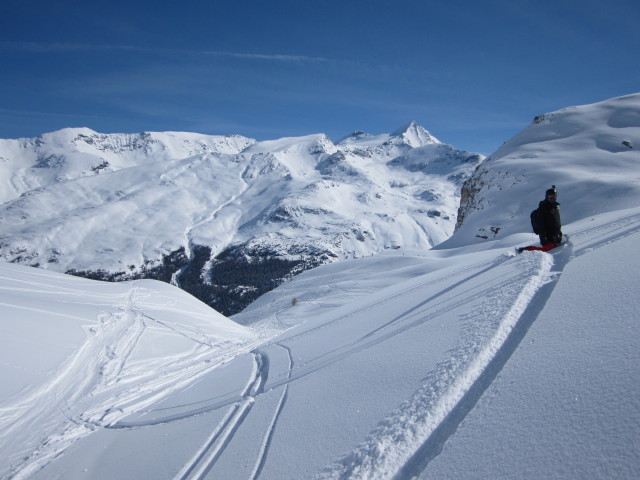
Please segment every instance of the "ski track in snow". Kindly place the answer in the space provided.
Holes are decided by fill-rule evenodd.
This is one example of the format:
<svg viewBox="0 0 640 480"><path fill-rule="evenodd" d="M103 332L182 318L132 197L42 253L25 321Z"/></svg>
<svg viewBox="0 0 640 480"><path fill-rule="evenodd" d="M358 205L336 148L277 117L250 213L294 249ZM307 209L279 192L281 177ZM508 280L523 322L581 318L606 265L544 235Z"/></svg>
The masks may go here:
<svg viewBox="0 0 640 480"><path fill-rule="evenodd" d="M107 428L132 412L141 410L185 386L239 354L251 350L259 341L255 339L238 344L214 345L195 333L186 333L143 313L135 304L147 298L143 288L132 287L120 312L100 315L100 326L92 327L87 339L74 357L55 374L50 382L9 408L4 408L0 422L5 434L29 436L30 425L40 424L46 421L51 424L38 446L20 461L11 466L9 478L18 479L28 478L61 454L73 443L100 428ZM196 346L190 356L164 358L162 363L149 370L149 365L127 366L128 362L149 322L156 322L194 342ZM58 410L51 412L51 398L59 405Z"/></svg>
<svg viewBox="0 0 640 480"><path fill-rule="evenodd" d="M438 284L443 283L450 279L459 277L463 273L479 269L485 272L490 270L501 262L508 260L508 256L497 259L495 258L470 265L460 269L456 269L447 275L440 276L436 279L418 283L410 288L402 291L401 293L394 292L386 296L377 301L368 303L362 307L358 307L346 313L331 320L323 322L319 325L302 328L300 332L288 335L287 338L289 340L315 333L345 319L353 316L365 310L372 310L386 303L395 301L400 296ZM411 313L419 307L417 306L390 321L388 325L394 324L405 315ZM427 301L423 301L420 305L425 305L441 296L447 292L443 291L436 294ZM469 278L465 278L458 284L463 285ZM365 337L371 337L374 332L369 332ZM384 326L376 329L376 332L384 328ZM308 365L302 363L301 367ZM447 291L451 291L448 287Z"/></svg>
<svg viewBox="0 0 640 480"><path fill-rule="evenodd" d="M266 392L265 387L269 375L270 367L269 353L265 350L259 348L252 351L253 361L253 370L250 378L242 393L220 403L203 407L179 414L166 416L149 421L129 422L118 422L112 425L106 425L105 428L124 429L149 427L180 420L222 408L228 407L228 411L209 436L204 444L174 478L178 480L199 480L205 478L232 440L235 434L249 414L257 398ZM285 384L271 421L264 435L250 479L257 480L266 462L275 428L288 396L288 385ZM280 348L286 352L288 359L287 373L290 377L293 366L293 361L289 347L274 343L269 345L270 348ZM267 391L271 391L278 387L272 387Z"/></svg>
<svg viewBox="0 0 640 480"><path fill-rule="evenodd" d="M253 353L254 367L251 379L242 394L242 400L231 407L225 417L213 432L203 447L175 478L181 480L200 480L204 478L232 440L233 436L249 413L255 401L255 397L263 391L268 375L269 366L268 357L256 351Z"/></svg>
<svg viewBox="0 0 640 480"><path fill-rule="evenodd" d="M500 256L500 258L487 261L468 267L464 271L472 269L482 269L478 272L444 289L423 302L392 320L382 327L376 329L345 345L329 351L295 367L291 364L288 370L274 375L268 390L259 391L255 397L294 382L350 356L361 352L426 322L449 309L459 306L469 301L469 295L462 295L463 300L451 302L448 298L439 303L435 301L452 290L463 285L480 274L484 273L509 260L508 256ZM134 421L121 421L105 426L105 428L121 429L147 427L180 420L214 411L234 404L242 400L242 395L231 393L200 402L200 406L184 412L157 417L152 420ZM451 274L436 281L423 282L399 294L395 293L374 303L354 310L332 321L302 332L286 335L280 342L289 341L326 327L328 323L333 323L350 317L361 311L374 309L382 304L395 301L400 296L418 289L438 283L444 278L458 277L464 270L457 270ZM496 288L476 290L474 296L484 296ZM272 343L266 342L265 347L275 346L289 349L280 343ZM267 355L264 349L263 355ZM506 286L508 282L501 285Z"/></svg>
<svg viewBox="0 0 640 480"><path fill-rule="evenodd" d="M516 294L489 296L490 310L495 315L495 306L506 301L506 308L500 316L500 326L471 362L465 361L469 346L462 343L451 356L428 375L422 387L408 400L371 432L366 441L333 465L325 468L313 480L340 479L377 479L410 480L418 477L441 451L444 445L502 369L524 337L550 297L565 266L573 258L640 231L640 216L635 209L630 213L624 213L618 218L573 232L569 243L553 253L536 253L518 258L539 259L539 265L528 269L528 278ZM586 237L585 244L579 241Z"/></svg>
<svg viewBox="0 0 640 480"><path fill-rule="evenodd" d="M287 389L290 383L400 334L437 316L447 310L469 301L470 297L488 297L487 303L495 302L497 293L508 288L511 280L507 279L486 289L465 292L463 300L453 302L449 299L438 302L439 298L485 273L510 260L509 256L503 255L496 259L479 264L477 272L461 279L380 327L341 347L320 356L294 369L292 362L282 378L273 380L268 391L284 386L270 426L265 434L251 478L257 479L267 458L270 441L278 418L287 400ZM237 430L248 415L255 400L265 392L264 385L269 374L268 354L263 351L255 350L256 365L252 379L243 393L239 396L219 400L189 411L141 422L118 422L106 428L132 428L149 427L228 407L229 411L194 458L175 478L180 480L204 478L219 458ZM520 277L525 286L518 285L525 293L511 292L505 297L506 303L512 302L504 316L508 319L505 326L496 333L498 340L489 343L484 355L472 369L474 373L482 372L483 362L488 363L498 348L499 344L517 319L519 310L525 307L539 285L545 282L552 263L549 255L535 254L528 257L519 257L522 262L537 260L535 265L526 269ZM454 384L448 387L458 392L444 395L445 407L437 406L437 400L442 400L442 392L428 389L422 393L423 398L408 401L420 412L424 410L426 402L428 410L439 409L440 416L429 418L429 425L433 430L449 413L446 407L455 395L462 396L473 379L473 372L462 379L462 384ZM464 344L452 358L432 374L434 378L444 377L454 380L461 374L459 364L464 365L468 347ZM411 431L416 419L409 415L410 421L401 427L400 432ZM384 471L376 467L371 475L361 478L384 478ZM351 467L343 476L328 478L359 478ZM390 422L394 427L390 444L398 445L396 423ZM376 452L383 436L376 432L373 437ZM375 303L393 301L399 293ZM288 338L310 334L306 331ZM365 463L359 457L356 463L360 466ZM287 348L275 343L267 346ZM529 275L536 268L540 271ZM412 465L418 464L414 459Z"/></svg>
<svg viewBox="0 0 640 480"><path fill-rule="evenodd" d="M579 256L603 246L640 231L640 214L633 211L630 213L621 215L620 217L610 221L604 225L596 225L582 229L572 234L571 238L574 243L579 243L575 241L588 236L589 240L584 244L574 250L574 255ZM599 232L603 232L599 235L592 235Z"/></svg>
<svg viewBox="0 0 640 480"><path fill-rule="evenodd" d="M474 298L485 298L477 313L466 320L470 327L450 356L428 374L422 386L375 429L360 446L318 474L317 479L384 479L408 480L421 474L498 374L522 340L551 295L565 265L573 258L640 230L640 214L636 210L594 225L585 224L570 233L570 243L551 253L532 252L518 256L504 255L450 272L436 280L451 279L452 283L384 324L348 343L299 365L293 365L291 350L282 343L327 327L326 323L284 333L275 341L256 340L229 346L212 345L198 335L175 331L195 342L200 350L192 357L168 362L162 375L151 375L131 388L119 388L127 360L150 321L172 329L170 325L144 314L135 307L136 299L143 298L144 292L136 288L131 290L121 313L102 318L103 332L91 336L63 373L16 408L11 429L29 429L29 422L38 420L47 407L49 396L65 400L64 414L72 421L62 432L52 433L31 456L13 469L12 478L26 478L61 454L70 444L99 428L122 429L151 427L224 408L229 409L201 447L174 478L178 480L204 479L222 455L262 394L283 388L274 413L258 447L250 480L257 480L267 462L272 439L280 416L287 403L289 385L299 379L396 336ZM134 412L139 412L237 356L251 352L253 360L253 370L242 392L205 400L187 411L150 420L126 421L125 417ZM334 323L435 283L430 281L416 283L407 291L393 292L371 304L348 311L330 322ZM499 277L489 286L465 286L475 279L512 261L520 271L517 277ZM280 372L270 372L269 349L285 349L289 366ZM59 391L71 376L84 379L75 393ZM463 289L459 300L449 298L455 289ZM92 397L93 405L82 405L86 397ZM134 369L128 374L144 376ZM95 358L96 351L103 351L102 356ZM269 388L264 388L271 373Z"/></svg>
<svg viewBox="0 0 640 480"><path fill-rule="evenodd" d="M268 352L256 348L252 353L254 365L250 380L242 393L241 398L230 407L222 421L215 428L203 446L175 477L175 480L201 480L205 478L232 440L235 434L249 414L258 396L264 393L267 380L269 376L270 364ZM264 434L250 479L257 480L266 462L275 428L288 396L288 385L285 385L268 428ZM272 344L286 351L288 358L288 371L290 372L293 366L293 362L290 350L284 345Z"/></svg>
<svg viewBox="0 0 640 480"><path fill-rule="evenodd" d="M448 359L439 364L427 377L424 384L395 412L382 422L366 441L332 467L319 474L316 478L329 479L412 478L416 473L411 467L420 464L415 455L451 413L478 379L507 338L528 304L542 285L547 282L552 263L551 255L535 254L517 258L524 270L521 275L509 285L503 285L489 293L479 309L480 313L475 323L491 323L492 319L497 319L497 328L491 332L491 337L486 339L473 338L479 334L463 337ZM408 476L404 470L411 470Z"/></svg>
<svg viewBox="0 0 640 480"><path fill-rule="evenodd" d="M288 397L288 390L289 386L287 383L284 387L273 417L269 426L264 436L256 462L251 474L250 480L257 480L259 477L266 462L268 456L269 450L277 422L282 412ZM293 368L293 361L290 349L281 345L277 345L287 352L288 360L288 374L290 377L290 373Z"/></svg>
<svg viewBox="0 0 640 480"><path fill-rule="evenodd" d="M227 407L228 411L221 423L216 427L203 447L175 478L180 480L204 478L213 467L241 425L249 414L256 399L264 393L283 387L283 391L259 450L256 462L250 478L254 480L258 478L267 460L269 449L275 426L287 400L289 384L341 360L378 344L425 322L449 309L468 301L469 295L462 295L466 300L456 301L444 300L440 303L435 300L454 289L460 287L479 275L509 260L509 256L504 256L476 265L478 272L455 283L389 322L383 328L379 328L342 347L329 352L295 368L288 347L278 343L267 344L264 348L252 352L256 357L256 368L249 385L242 394L220 399L188 411L147 421L119 422L105 427L114 429L142 428L180 420ZM268 348L280 347L286 350L289 358L289 367L273 379L267 391L263 388L269 373ZM480 296L488 295L491 291L481 288L474 293ZM392 301L402 294L395 294L376 303ZM291 335L284 340L299 336ZM505 283L497 288L507 287ZM351 311L346 317L353 315ZM491 290L497 290L495 285Z"/></svg>
<svg viewBox="0 0 640 480"><path fill-rule="evenodd" d="M88 417L94 421L104 420L110 409L100 411L98 419L95 411L76 414L72 413L85 399L110 387L116 381L128 356L133 350L145 328L144 322L132 307L132 290L127 299L127 304L121 313L102 316L100 333L93 327L91 336L83 345L76 355L61 372L53 376L54 380L29 396L14 407L15 415L7 420L11 421L7 431L21 431L28 432L30 424L39 422L48 417L49 403L51 398L65 402L61 411L71 422L64 429L62 433L53 433L41 442L40 446L18 466L14 468L14 478L26 478L57 456L72 443L93 430L82 417ZM80 379L77 383L68 379ZM73 385L72 390L67 385Z"/></svg>

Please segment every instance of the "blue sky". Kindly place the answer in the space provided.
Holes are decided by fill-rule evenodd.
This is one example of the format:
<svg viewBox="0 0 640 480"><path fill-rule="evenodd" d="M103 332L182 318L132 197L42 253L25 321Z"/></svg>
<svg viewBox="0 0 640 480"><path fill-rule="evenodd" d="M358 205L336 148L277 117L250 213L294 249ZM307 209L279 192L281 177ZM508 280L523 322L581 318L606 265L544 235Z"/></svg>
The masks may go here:
<svg viewBox="0 0 640 480"><path fill-rule="evenodd" d="M414 119L446 144L488 155L529 123L535 115L573 105L585 104L640 91L640 2L617 0L497 0L477 1L433 0L356 1L312 0L104 1L4 0L0 20L0 138L30 137L65 127L85 126L101 132L190 131L211 134L239 134L262 140L324 132L336 141L355 129L374 134L389 133Z"/></svg>

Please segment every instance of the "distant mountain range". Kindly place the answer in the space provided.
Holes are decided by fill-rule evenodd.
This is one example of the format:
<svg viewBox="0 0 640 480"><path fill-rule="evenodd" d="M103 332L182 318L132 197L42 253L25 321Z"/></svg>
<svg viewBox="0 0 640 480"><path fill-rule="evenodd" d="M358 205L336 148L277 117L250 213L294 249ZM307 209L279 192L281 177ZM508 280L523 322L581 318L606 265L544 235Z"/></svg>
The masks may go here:
<svg viewBox="0 0 640 480"><path fill-rule="evenodd" d="M235 313L294 274L323 263L375 254L390 249L428 249L447 239L455 229L462 185L484 158L440 142L422 127L413 122L390 134L372 135L356 131L335 143L323 134L258 142L240 135L218 136L174 132L129 134L101 134L85 128L66 129L29 139L0 140L0 256L8 261L105 280L154 278L177 284L227 316Z"/></svg>

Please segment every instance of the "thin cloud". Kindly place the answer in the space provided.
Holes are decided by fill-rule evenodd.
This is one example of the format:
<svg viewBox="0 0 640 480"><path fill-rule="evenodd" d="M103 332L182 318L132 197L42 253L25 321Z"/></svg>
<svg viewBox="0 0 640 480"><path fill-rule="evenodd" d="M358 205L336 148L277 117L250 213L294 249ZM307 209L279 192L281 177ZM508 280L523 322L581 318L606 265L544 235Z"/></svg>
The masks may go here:
<svg viewBox="0 0 640 480"><path fill-rule="evenodd" d="M300 62L329 63L337 61L326 58L301 55L245 53L209 50L194 50L167 48L156 48L126 45L110 45L66 43L16 42L0 42L0 49L7 51L15 51L38 54L45 53L103 52L113 51L132 52L151 54L204 56L213 56L246 59L252 59L285 62Z"/></svg>

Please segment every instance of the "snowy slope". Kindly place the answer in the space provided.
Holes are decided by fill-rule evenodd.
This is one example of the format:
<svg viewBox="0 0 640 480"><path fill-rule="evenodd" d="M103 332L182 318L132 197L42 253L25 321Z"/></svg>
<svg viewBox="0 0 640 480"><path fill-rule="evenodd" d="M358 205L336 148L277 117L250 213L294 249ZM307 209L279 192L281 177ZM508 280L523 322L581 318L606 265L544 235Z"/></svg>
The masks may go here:
<svg viewBox="0 0 640 480"><path fill-rule="evenodd" d="M429 248L450 236L454 229L461 185L482 158L441 143L414 122L392 134L363 139L352 137L336 144L323 134L258 142L239 137L209 137L186 134L101 135L91 131L69 129L30 140L8 141L0 154L7 159L2 170L11 188L4 195L15 195L32 182L35 187L0 205L0 256L8 261L64 272L77 271L94 274L99 278L156 278L182 285L225 284L213 270L234 261L235 271L258 269L261 261L286 260L287 274L336 259L359 257L394 248ZM213 289L200 297L207 301L220 295ZM247 281L238 288L252 289Z"/></svg>
<svg viewBox="0 0 640 480"><path fill-rule="evenodd" d="M529 214L544 197L544 191L553 184L557 185L563 222L573 222L585 218L592 214L633 207L640 204L640 93L588 105L567 108L536 117L531 125L506 143L485 161L463 187L461 205L458 218L458 233L446 247L503 237L522 231L530 231Z"/></svg>
<svg viewBox="0 0 640 480"><path fill-rule="evenodd" d="M103 285L3 263L2 329L21 321L7 322L5 312L21 301L9 300L16 277L38 308L28 311L29 326L19 346L38 355L41 363L35 368L27 357L3 347L2 413L4 477L23 478L289 478L474 478L479 467L483 478L591 478L595 471L600 477L634 478L640 468L635 451L640 438L639 379L637 343L639 333L635 316L640 300L633 286L640 260L636 254L620 256L640 239L640 208L594 216L566 227L573 241L552 255L536 252L515 256L505 243L517 244L519 235L476 253L472 247L427 252L420 256L386 255L336 263L306 272L275 290L235 318L249 325L238 331L213 329L214 340L204 345L188 340L178 350L181 354L197 347L199 355L179 356L179 367L161 357L162 344L155 356L132 334L108 337L112 329L135 329L133 318L144 320L145 332L193 316L194 305L185 302L166 309L180 291L156 283ZM67 362L47 353L48 323L85 324L85 339L66 335ZM52 374L33 394L26 380L27 371L37 369ZM42 275L57 301L42 302ZM114 313L102 324L93 302ZM92 352L97 362L80 362L82 352ZM616 268L617 281L609 283L607 264ZM179 338L170 330L164 330L170 345ZM66 307L69 291L82 296ZM133 311L126 303L136 286ZM154 296L155 288L164 288L161 300ZM31 413L25 420L15 415L22 410ZM105 336L100 349L94 339Z"/></svg>
<svg viewBox="0 0 640 480"><path fill-rule="evenodd" d="M516 256L513 248L535 240L517 217L501 225L507 233L480 242L474 229L460 228L446 244L428 251L388 250L383 254L328 264L301 274L260 298L230 322L214 314L207 328L203 307L173 287L154 282L102 284L0 262L0 330L13 332L1 350L0 457L9 459L0 469L1 478L149 478L166 479L261 478L371 479L454 478L637 478L640 467L640 388L637 274L640 258L634 247L640 239L640 206L620 209L621 189L629 182L614 172L602 186L602 197L613 198L610 211L597 202L583 204L577 220L564 220L570 242L549 253L529 252ZM548 154L564 158L564 179L582 172L585 154L597 164L601 157L584 149L574 156L561 144ZM506 205L522 202L520 190L486 183L474 195ZM514 148L511 159L524 179L537 176L538 164L522 165ZM176 367L162 354L164 343L141 341L152 332L162 336L178 361ZM54 336L58 343L53 354L46 349L53 325L77 334ZM533 198L548 185L546 177L531 186ZM607 121L589 127L595 132L610 129ZM630 102L613 100L612 109L626 109ZM23 421L19 405L35 407ZM497 207L486 201L487 216L496 215ZM81 361L83 352L92 352L93 362ZM482 211L478 209L467 217L472 224ZM28 320L26 326L14 312L18 309ZM176 331L188 334L179 345ZM38 372L50 372L50 379L36 377ZM588 116L602 105L583 109Z"/></svg>
<svg viewBox="0 0 640 480"><path fill-rule="evenodd" d="M225 361L230 351L235 353L257 339L252 332L227 319L182 291L160 282L146 280L115 284L92 281L2 262L0 266L0 359L1 394L0 399L0 455L3 460L0 476L5 479L10 465L23 459L34 460L26 472L45 463L71 444L94 430L94 423L107 421L112 412L118 416L130 409L137 410L192 382Z"/></svg>
<svg viewBox="0 0 640 480"><path fill-rule="evenodd" d="M563 269L559 282L521 344L440 454L419 478L609 478L626 479L637 478L640 468L637 452L640 441L640 402L638 398L640 355L638 347L640 332L637 316L640 306L640 297L636 291L640 255L636 248L640 239L637 222L628 217L619 218L606 229L593 218L572 228L575 258ZM597 231L608 238L597 237Z"/></svg>
<svg viewBox="0 0 640 480"><path fill-rule="evenodd" d="M138 165L176 160L206 153L222 153L231 154L239 152L256 141L238 135L216 136L177 132L147 132L139 134L101 134L87 128L70 128L45 134L32 139L0 140L0 204L16 198L26 192L58 182L62 182L86 176L102 174Z"/></svg>

